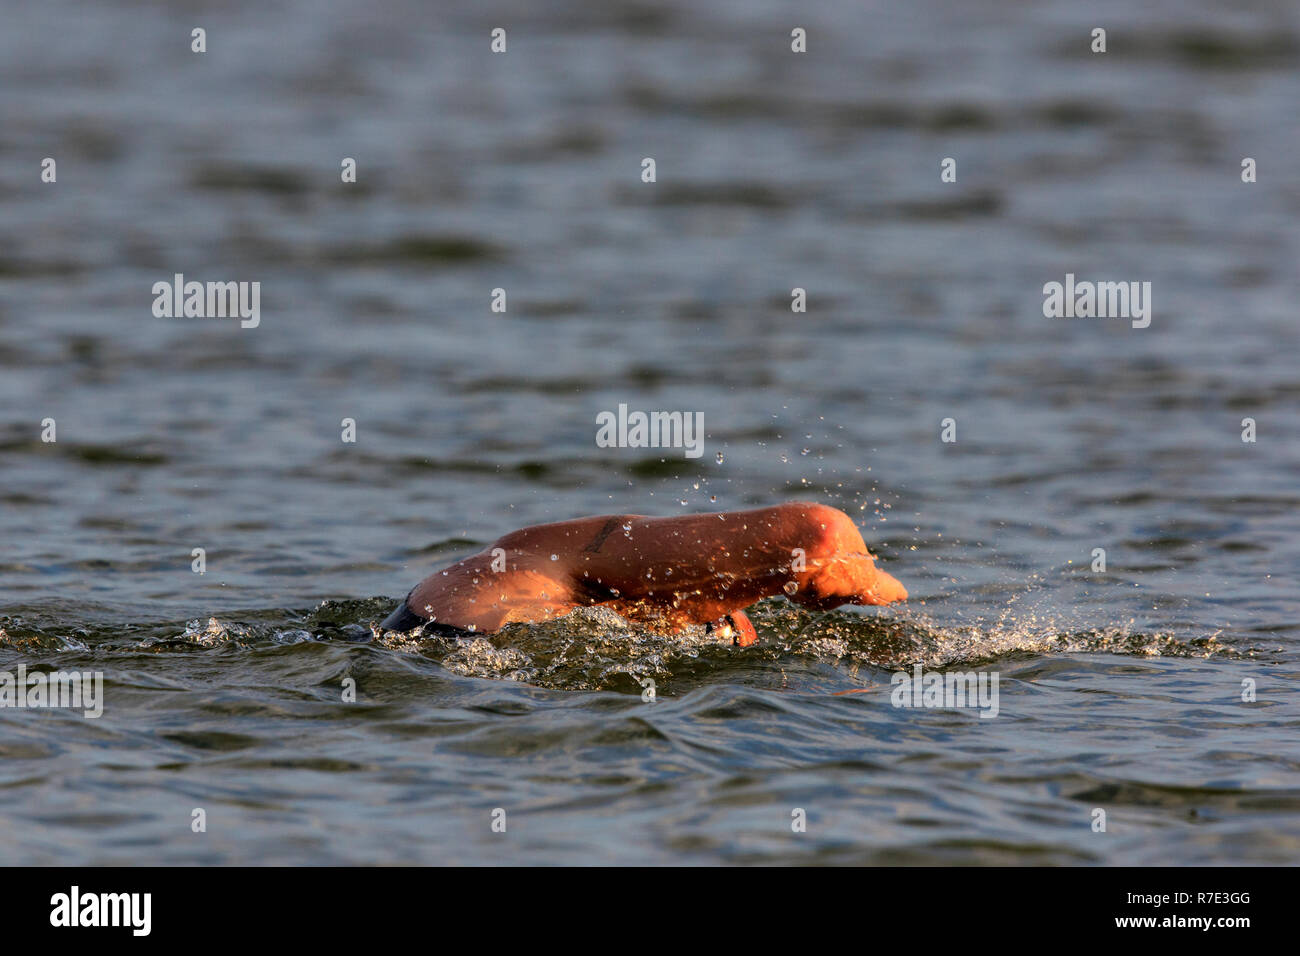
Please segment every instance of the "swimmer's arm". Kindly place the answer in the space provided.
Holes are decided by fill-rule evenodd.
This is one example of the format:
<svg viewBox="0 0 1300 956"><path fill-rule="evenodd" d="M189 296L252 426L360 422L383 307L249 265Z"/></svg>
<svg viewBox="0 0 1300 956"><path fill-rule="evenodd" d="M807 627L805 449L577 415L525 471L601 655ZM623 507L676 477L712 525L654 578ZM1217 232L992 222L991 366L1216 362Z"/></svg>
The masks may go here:
<svg viewBox="0 0 1300 956"><path fill-rule="evenodd" d="M508 623L553 619L581 606L607 603L626 616L662 616L677 624L706 623L742 609L764 597L783 592L805 606L824 609L847 603L886 604L908 596L900 583L878 569L850 518L828 506L793 503L766 509L664 518L624 515L585 518L525 528L502 537L489 548L425 579L410 595L407 603L416 614L460 627L492 632Z"/></svg>
<svg viewBox="0 0 1300 956"><path fill-rule="evenodd" d="M784 592L803 605L823 609L847 603L884 604L906 599L906 590L891 576L877 569L854 523L840 511L825 506L795 503L754 511L658 518L623 515L600 520L584 519L581 534L591 534L581 548L569 551L566 569L575 588L575 600L598 604L602 600L676 602L698 620L707 620L747 606L764 597Z"/></svg>

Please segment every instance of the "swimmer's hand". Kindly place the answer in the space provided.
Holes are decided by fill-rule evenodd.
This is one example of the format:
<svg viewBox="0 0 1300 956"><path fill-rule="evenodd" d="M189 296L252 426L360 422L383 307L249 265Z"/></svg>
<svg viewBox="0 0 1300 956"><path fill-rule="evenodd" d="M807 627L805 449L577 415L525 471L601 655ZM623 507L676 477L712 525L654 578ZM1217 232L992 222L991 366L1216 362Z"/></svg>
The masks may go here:
<svg viewBox="0 0 1300 956"><path fill-rule="evenodd" d="M793 577L798 588L790 597L793 601L811 609L828 610L845 604L868 605L884 605L908 599L907 591L897 579L876 567L870 553L840 551L818 558L809 558L807 571Z"/></svg>

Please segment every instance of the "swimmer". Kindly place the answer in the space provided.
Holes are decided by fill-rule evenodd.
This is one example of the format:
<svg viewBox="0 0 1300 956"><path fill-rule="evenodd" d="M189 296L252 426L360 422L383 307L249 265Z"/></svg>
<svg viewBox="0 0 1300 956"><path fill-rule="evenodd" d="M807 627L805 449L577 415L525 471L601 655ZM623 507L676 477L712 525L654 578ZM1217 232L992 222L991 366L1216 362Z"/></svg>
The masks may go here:
<svg viewBox="0 0 1300 956"><path fill-rule="evenodd" d="M482 551L428 576L381 625L384 630L407 631L419 626L444 633L493 632L508 624L552 620L580 607L605 606L638 625L671 633L698 624L741 647L755 643L758 634L742 609L766 596L783 593L802 606L823 611L843 604L882 605L907 599L907 591L893 576L877 569L857 528L845 513L826 505L794 502L761 509L661 518L632 515L598 516L533 526L507 534Z"/></svg>

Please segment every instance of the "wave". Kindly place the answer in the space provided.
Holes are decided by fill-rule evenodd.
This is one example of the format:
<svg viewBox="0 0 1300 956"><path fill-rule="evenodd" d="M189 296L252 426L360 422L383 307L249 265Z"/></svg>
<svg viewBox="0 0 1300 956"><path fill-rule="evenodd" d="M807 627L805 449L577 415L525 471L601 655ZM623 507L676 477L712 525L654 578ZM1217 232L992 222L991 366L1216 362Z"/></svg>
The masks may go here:
<svg viewBox="0 0 1300 956"><path fill-rule="evenodd" d="M904 608L901 613L809 612L781 599L767 599L748 611L761 639L752 648L736 648L700 627L670 636L636 626L605 607L580 609L552 622L510 625L495 634L462 636L384 632L377 625L397 601L387 597L362 600L326 601L310 611L265 610L188 621L145 624L69 624L43 614L0 616L0 648L12 648L38 660L45 656L93 657L101 666L114 650L128 653L261 648L302 643L364 644L417 656L459 676L518 682L550 689L639 692L653 683L658 694L673 687L711 682L745 682L745 670L799 665L830 667L855 680L877 681L886 672L920 665L938 669L1045 655L1098 653L1153 657L1250 659L1256 651L1221 641L1217 635L1191 638L1165 633L1145 633L1118 625L1064 630L1033 615L1015 618L1008 613L994 624L954 625L938 623L917 608Z"/></svg>

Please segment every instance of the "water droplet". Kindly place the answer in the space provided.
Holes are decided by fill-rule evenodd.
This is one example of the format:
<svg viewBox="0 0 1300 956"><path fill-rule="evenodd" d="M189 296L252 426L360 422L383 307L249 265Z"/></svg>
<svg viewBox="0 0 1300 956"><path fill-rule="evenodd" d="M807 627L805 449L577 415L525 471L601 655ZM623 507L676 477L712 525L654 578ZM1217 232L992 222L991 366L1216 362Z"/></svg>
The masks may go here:
<svg viewBox="0 0 1300 956"><path fill-rule="evenodd" d="M784 592L788 595L792 596L798 592L798 584L794 581L788 581L783 587Z"/></svg>
<svg viewBox="0 0 1300 956"><path fill-rule="evenodd" d="M556 554L552 554L549 558L553 561L558 561L558 555Z"/></svg>
<svg viewBox="0 0 1300 956"><path fill-rule="evenodd" d="M718 464L722 464L725 460L722 452L718 452L715 457Z"/></svg>

